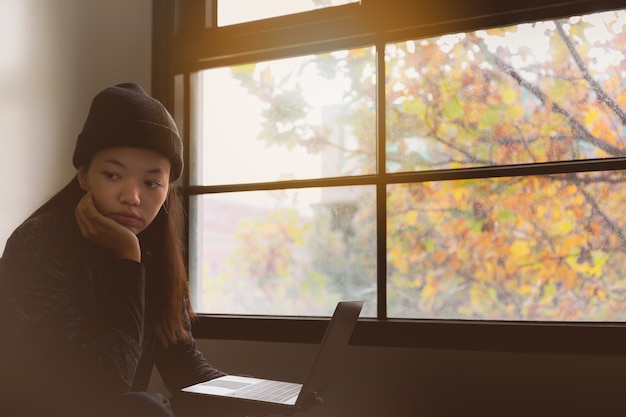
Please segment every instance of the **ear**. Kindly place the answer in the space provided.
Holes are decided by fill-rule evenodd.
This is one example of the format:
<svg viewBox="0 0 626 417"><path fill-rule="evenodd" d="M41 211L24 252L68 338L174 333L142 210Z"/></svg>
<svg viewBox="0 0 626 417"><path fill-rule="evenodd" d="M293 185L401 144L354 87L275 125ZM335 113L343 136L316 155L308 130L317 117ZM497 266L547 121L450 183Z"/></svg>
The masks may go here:
<svg viewBox="0 0 626 417"><path fill-rule="evenodd" d="M84 166L82 166L77 169L77 176L79 183L80 187L85 191L90 191L91 188L87 177L87 168L86 170Z"/></svg>

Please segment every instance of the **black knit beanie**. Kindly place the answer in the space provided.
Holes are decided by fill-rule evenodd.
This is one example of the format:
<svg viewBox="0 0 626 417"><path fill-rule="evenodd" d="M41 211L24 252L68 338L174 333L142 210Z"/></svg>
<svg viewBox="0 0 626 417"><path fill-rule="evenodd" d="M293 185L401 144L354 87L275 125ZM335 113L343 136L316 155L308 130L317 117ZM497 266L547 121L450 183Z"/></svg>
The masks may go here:
<svg viewBox="0 0 626 417"><path fill-rule="evenodd" d="M89 163L94 154L103 149L116 146L144 148L158 152L167 157L171 163L171 182L175 181L181 176L183 165L183 146L175 122L165 107L157 100L147 95L141 86L131 83L126 83L107 88L96 95L91 104L90 110L82 131L78 136L73 158L73 164L76 168Z"/></svg>

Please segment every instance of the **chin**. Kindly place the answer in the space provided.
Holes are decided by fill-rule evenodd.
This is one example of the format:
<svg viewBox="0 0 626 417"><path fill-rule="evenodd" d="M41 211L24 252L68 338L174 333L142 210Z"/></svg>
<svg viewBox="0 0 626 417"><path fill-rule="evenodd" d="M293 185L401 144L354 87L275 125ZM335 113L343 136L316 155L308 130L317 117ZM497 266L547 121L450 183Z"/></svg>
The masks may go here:
<svg viewBox="0 0 626 417"><path fill-rule="evenodd" d="M122 225L125 228L130 231L134 234L137 235L142 231L145 229L138 229L138 228L123 224L118 222L118 224Z"/></svg>

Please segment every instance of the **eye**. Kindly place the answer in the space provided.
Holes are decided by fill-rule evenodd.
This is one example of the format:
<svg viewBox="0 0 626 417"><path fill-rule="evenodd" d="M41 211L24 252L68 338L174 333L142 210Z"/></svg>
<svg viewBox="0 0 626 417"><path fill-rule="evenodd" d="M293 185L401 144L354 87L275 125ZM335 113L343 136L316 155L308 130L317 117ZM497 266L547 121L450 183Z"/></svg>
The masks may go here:
<svg viewBox="0 0 626 417"><path fill-rule="evenodd" d="M146 186L151 189L156 189L162 186L162 185L159 181L155 181L149 180L145 182Z"/></svg>
<svg viewBox="0 0 626 417"><path fill-rule="evenodd" d="M117 174L113 172L109 171L103 171L103 176L108 179L111 180L115 180L120 178L121 177Z"/></svg>

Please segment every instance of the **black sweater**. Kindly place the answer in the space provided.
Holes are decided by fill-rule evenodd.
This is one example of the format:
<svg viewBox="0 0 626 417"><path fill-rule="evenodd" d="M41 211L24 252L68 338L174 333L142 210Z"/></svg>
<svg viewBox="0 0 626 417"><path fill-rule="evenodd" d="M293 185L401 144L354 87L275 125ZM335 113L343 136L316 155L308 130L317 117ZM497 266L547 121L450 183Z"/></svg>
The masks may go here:
<svg viewBox="0 0 626 417"><path fill-rule="evenodd" d="M148 253L142 253L142 263L117 259L102 248L83 238L72 212L52 212L30 219L17 228L8 240L0 265L0 414L8 409L15 415L90 415L98 404L124 392L146 390L153 365L157 366L165 384L172 393L178 392L181 387L217 377L224 374L209 365L191 337L172 346L165 346L158 341L153 330L154 320L162 306L159 301L163 296L160 272ZM189 315L184 311L185 322L189 327Z"/></svg>

